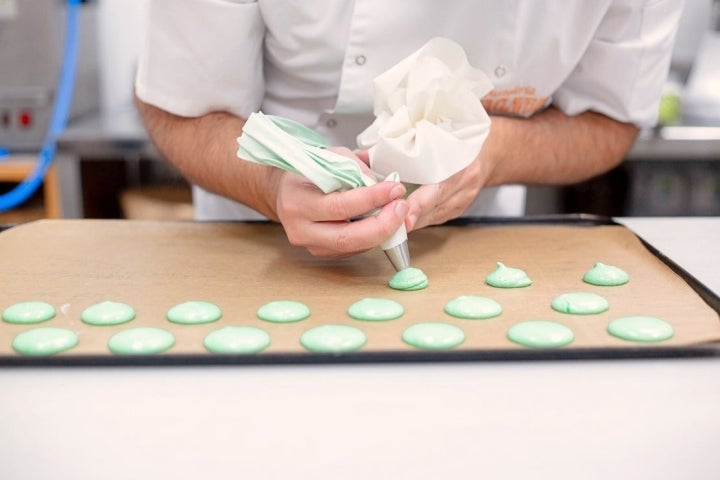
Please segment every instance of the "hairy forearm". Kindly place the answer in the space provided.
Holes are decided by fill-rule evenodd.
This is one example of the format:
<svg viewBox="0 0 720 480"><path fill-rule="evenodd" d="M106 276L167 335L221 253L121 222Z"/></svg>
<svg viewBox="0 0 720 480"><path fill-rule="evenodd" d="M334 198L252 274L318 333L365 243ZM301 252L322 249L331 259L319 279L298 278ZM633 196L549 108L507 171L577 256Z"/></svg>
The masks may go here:
<svg viewBox="0 0 720 480"><path fill-rule="evenodd" d="M609 170L620 163L636 138L639 129L633 125L618 122L598 113L590 112L570 117L552 107L529 119L494 117L491 131L481 154L491 165L487 185L497 185L511 183L536 184L569 184L585 180Z"/></svg>
<svg viewBox="0 0 720 480"><path fill-rule="evenodd" d="M182 175L192 183L200 186L207 190L243 203L253 208L273 220L277 220L276 205L276 195L279 170L239 160L236 155L237 149L237 140L245 121L237 116L222 112L211 113L198 118L189 118L177 116L147 104L136 98L135 102L152 140L164 158L179 170Z"/></svg>

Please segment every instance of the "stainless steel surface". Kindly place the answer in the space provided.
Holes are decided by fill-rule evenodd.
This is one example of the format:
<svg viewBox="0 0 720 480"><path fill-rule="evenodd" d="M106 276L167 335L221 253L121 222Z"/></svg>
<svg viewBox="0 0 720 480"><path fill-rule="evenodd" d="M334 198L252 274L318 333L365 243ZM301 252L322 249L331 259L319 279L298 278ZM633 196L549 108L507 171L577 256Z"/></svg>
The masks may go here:
<svg viewBox="0 0 720 480"><path fill-rule="evenodd" d="M141 155L148 158L159 158L159 154L150 140L149 136L136 110L132 107L127 107L108 114L93 113L78 118L70 123L58 141L58 150L73 154L79 157L92 157L99 160L106 158L113 159L127 155Z"/></svg>
<svg viewBox="0 0 720 480"><path fill-rule="evenodd" d="M410 257L407 239L400 244L390 249L384 251L387 257L395 269L398 272L409 267L410 265Z"/></svg>
<svg viewBox="0 0 720 480"><path fill-rule="evenodd" d="M652 130L643 131L635 142L627 156L627 160L670 160L674 161L693 160L720 160L720 127L704 126L680 125L682 126L667 126Z"/></svg>

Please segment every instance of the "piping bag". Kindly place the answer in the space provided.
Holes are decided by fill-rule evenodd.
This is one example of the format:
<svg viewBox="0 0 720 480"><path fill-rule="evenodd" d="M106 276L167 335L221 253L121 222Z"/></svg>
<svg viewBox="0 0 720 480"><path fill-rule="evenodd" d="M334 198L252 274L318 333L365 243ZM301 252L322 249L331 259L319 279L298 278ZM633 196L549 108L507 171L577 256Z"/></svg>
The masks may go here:
<svg viewBox="0 0 720 480"><path fill-rule="evenodd" d="M326 194L335 191L374 185L378 180L364 173L354 160L327 149L329 144L325 138L301 124L289 119L257 112L250 115L244 126L242 135L237 139L239 148L236 156L245 160L282 169L305 177ZM392 236L380 245L395 269L399 271L410 266L410 259L404 223ZM399 176L395 171L385 176L384 180L399 181ZM377 214L376 210L367 215Z"/></svg>
<svg viewBox="0 0 720 480"><path fill-rule="evenodd" d="M482 98L494 88L487 76L480 70L470 65L465 52L459 44L447 38L435 37L415 52L374 79L374 107L375 121L357 137L358 147L368 150L371 169L381 175L397 172L404 182L420 185L440 183L469 165L476 159L489 133L491 121L481 102Z"/></svg>

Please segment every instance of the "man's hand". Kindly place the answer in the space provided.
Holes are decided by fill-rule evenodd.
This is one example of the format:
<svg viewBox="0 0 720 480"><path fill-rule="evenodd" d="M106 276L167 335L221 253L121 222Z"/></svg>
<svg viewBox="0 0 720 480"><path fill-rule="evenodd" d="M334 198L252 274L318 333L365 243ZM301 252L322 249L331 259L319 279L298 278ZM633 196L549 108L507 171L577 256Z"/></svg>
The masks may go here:
<svg viewBox="0 0 720 480"><path fill-rule="evenodd" d="M379 245L393 234L405 221L409 208L407 201L402 199L405 193L405 187L399 182L381 182L369 187L360 187L347 191L330 193L326 195L306 179L288 172L283 172L278 184L276 211L291 244L305 247L312 255L336 258L342 258L366 251ZM335 149L336 152L355 158L348 149ZM377 214L351 221L377 209L381 209Z"/></svg>
<svg viewBox="0 0 720 480"><path fill-rule="evenodd" d="M432 225L440 224L460 216L473 202L483 186L487 183L488 174L487 169L488 163L484 161L481 154L467 167L439 184L422 185L408 197L410 209L406 226L409 231Z"/></svg>

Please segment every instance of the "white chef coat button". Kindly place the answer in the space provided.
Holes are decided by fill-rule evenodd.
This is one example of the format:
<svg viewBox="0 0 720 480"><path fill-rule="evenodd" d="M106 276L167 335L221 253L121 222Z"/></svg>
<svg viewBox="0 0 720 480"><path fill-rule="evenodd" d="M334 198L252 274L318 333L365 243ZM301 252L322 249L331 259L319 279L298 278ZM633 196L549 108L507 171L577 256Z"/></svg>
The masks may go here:
<svg viewBox="0 0 720 480"><path fill-rule="evenodd" d="M506 73L507 71L506 67L502 65L497 65L494 71L495 76L499 78L499 77L503 77Z"/></svg>
<svg viewBox="0 0 720 480"><path fill-rule="evenodd" d="M355 63L360 66L364 65L366 62L366 57L363 55L359 55L355 57Z"/></svg>
<svg viewBox="0 0 720 480"><path fill-rule="evenodd" d="M337 122L335 119L331 118L326 121L326 126L329 128L334 128L336 125L337 127Z"/></svg>

